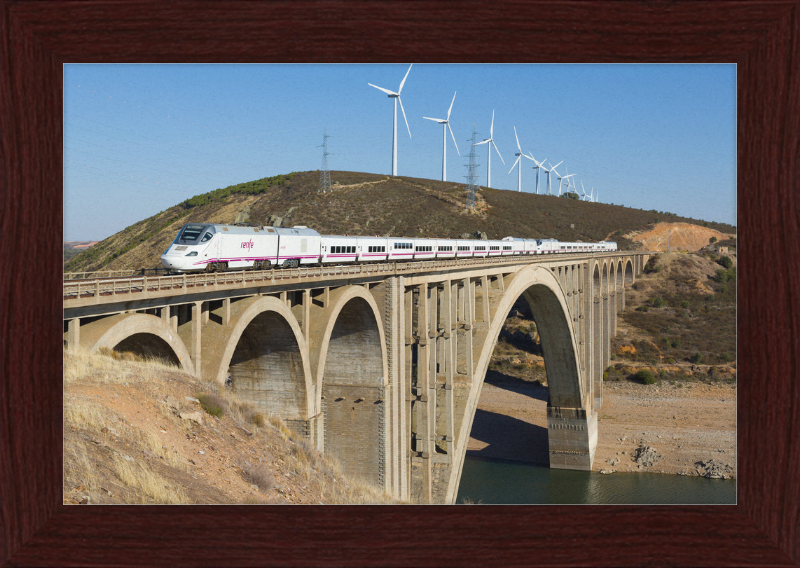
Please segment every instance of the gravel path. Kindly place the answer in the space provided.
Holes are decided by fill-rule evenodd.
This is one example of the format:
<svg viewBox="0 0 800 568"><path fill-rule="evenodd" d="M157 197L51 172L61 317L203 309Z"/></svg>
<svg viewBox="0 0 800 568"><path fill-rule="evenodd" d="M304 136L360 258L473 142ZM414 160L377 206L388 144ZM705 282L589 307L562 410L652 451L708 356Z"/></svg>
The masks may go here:
<svg viewBox="0 0 800 568"><path fill-rule="evenodd" d="M593 467L595 471L613 472L644 471L680 474L701 475L712 469L724 471L727 476L736 476L736 386L708 385L699 383L687 384L682 388L665 384L647 386L626 382L604 384L604 404L598 416L598 441ZM468 447L468 454L547 464L546 388L521 381L507 381L483 386ZM649 446L656 451L646 453L647 459L633 460L639 446ZM697 463L710 461L718 467L705 469Z"/></svg>

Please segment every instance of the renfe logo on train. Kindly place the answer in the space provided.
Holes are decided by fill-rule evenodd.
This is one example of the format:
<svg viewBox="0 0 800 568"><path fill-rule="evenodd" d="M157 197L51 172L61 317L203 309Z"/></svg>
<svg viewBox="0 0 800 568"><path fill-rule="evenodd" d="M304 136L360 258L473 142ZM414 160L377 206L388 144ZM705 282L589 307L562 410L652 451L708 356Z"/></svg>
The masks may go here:
<svg viewBox="0 0 800 568"><path fill-rule="evenodd" d="M249 241L241 243L241 248L245 248L249 250L254 246L252 239L249 240Z"/></svg>

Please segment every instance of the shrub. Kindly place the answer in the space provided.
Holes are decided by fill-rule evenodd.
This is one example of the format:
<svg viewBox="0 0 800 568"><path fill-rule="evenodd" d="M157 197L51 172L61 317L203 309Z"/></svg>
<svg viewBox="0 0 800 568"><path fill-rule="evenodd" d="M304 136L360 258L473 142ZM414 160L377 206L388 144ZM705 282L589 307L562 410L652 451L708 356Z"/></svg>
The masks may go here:
<svg viewBox="0 0 800 568"><path fill-rule="evenodd" d="M680 307L685 309L689 307L689 302L686 300L684 300L679 303Z"/></svg>
<svg viewBox="0 0 800 568"><path fill-rule="evenodd" d="M611 360L613 361L617 359L617 355L614 353L612 353L610 357Z"/></svg>
<svg viewBox="0 0 800 568"><path fill-rule="evenodd" d="M635 309L638 311L644 312L648 312L649 311L649 307L646 305L644 305L637 308Z"/></svg>
<svg viewBox="0 0 800 568"><path fill-rule="evenodd" d="M681 346L680 338L674 338L673 340L672 338L671 344L673 348L677 348Z"/></svg>
<svg viewBox="0 0 800 568"><path fill-rule="evenodd" d="M724 255L722 256L721 256L717 262L726 269L730 269L732 267L733 263L730 257Z"/></svg>
<svg viewBox="0 0 800 568"><path fill-rule="evenodd" d="M635 380L643 384L648 385L653 384L656 382L655 378L650 370L646 369L642 369L637 372L634 376Z"/></svg>
<svg viewBox="0 0 800 568"><path fill-rule="evenodd" d="M656 298L652 300L652 306L655 308L660 308L665 304L664 300L660 297L656 297Z"/></svg>
<svg viewBox="0 0 800 568"><path fill-rule="evenodd" d="M220 417L224 415L227 409L227 403L219 396L212 393L202 393L197 396L202 408L210 415Z"/></svg>
<svg viewBox="0 0 800 568"><path fill-rule="evenodd" d="M709 239L709 244L712 244L717 241L717 238L713 236Z"/></svg>
<svg viewBox="0 0 800 568"><path fill-rule="evenodd" d="M691 362L695 364L699 364L702 360L703 356L700 352L696 352L691 358Z"/></svg>
<svg viewBox="0 0 800 568"><path fill-rule="evenodd" d="M245 479L249 482L255 485L262 491L268 491L274 487L275 482L274 477L270 469L263 465L259 464L260 465L247 466L242 469Z"/></svg>

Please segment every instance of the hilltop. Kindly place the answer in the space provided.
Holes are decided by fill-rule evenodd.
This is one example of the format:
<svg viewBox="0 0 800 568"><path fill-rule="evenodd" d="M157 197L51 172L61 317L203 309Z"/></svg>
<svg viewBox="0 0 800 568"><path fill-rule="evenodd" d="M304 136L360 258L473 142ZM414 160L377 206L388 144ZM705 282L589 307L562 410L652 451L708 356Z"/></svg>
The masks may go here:
<svg viewBox="0 0 800 568"><path fill-rule="evenodd" d="M736 233L734 226L691 219L663 212L647 211L615 205L480 187L476 197L476 212L466 212L466 192L464 183L341 171L331 171L332 193L318 194L320 171L309 171L260 179L197 195L129 227L91 247L65 263L65 271L118 270L160 267L160 257L183 224L190 222L233 223L239 221L282 226L305 225L323 234L388 235L456 238L465 233L483 232L491 239L513 236L579 241L615 240L621 249L634 250L640 247L635 237L663 222L699 225L727 236Z"/></svg>

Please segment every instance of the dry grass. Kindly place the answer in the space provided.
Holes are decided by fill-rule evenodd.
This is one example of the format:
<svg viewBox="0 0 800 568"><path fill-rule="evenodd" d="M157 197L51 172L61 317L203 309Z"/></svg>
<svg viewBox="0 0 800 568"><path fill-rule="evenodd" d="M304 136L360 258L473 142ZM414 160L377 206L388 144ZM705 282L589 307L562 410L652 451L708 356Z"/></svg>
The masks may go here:
<svg viewBox="0 0 800 568"><path fill-rule="evenodd" d="M114 461L114 467L116 474L122 482L131 488L140 498L138 502L144 504L152 502L163 504L184 504L192 502L180 487L175 487L165 478L140 464L115 456ZM148 499L142 498L146 496Z"/></svg>
<svg viewBox="0 0 800 568"><path fill-rule="evenodd" d="M379 488L345 475L337 461L318 452L309 441L291 430L279 417L262 415L254 406L220 385L204 383L161 361L147 361L79 350L65 351L64 436L64 503L76 503L87 497L89 503L333 503L350 504L398 502ZM219 418L207 415L201 423L180 416L197 412L202 407L192 400L200 393L226 410Z"/></svg>

